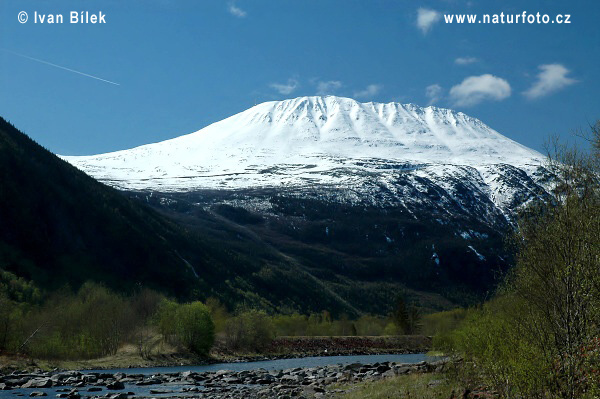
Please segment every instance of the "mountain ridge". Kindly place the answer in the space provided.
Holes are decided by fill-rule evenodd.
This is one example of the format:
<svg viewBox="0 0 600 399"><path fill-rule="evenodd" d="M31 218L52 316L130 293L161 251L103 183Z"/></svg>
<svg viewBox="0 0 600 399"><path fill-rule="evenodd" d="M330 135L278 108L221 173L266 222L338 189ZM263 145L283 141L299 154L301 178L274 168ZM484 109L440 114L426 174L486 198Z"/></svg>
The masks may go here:
<svg viewBox="0 0 600 399"><path fill-rule="evenodd" d="M286 185L300 184L302 180L317 180L324 184L337 182L322 172L345 167L357 170L398 169L415 169L430 164L453 164L476 166L504 163L532 169L541 162L542 155L503 136L478 120L460 112L430 106L425 108L410 104L388 103L360 103L351 99L332 96L324 97L316 96L263 103L192 133L164 141L109 153L90 156L66 156L62 158L102 181L122 189L148 189L178 191L212 188L245 188L255 186L279 185L282 175L287 175Z"/></svg>

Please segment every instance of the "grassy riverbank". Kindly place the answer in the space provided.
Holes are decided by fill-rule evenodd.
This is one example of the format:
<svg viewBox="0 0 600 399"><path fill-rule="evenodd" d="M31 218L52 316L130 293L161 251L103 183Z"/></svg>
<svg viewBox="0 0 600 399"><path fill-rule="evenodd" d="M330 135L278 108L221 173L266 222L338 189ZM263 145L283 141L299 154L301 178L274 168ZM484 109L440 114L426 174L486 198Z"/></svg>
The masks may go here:
<svg viewBox="0 0 600 399"><path fill-rule="evenodd" d="M194 365L206 363L261 360L268 358L371 354L398 353L419 353L426 352L430 348L431 340L426 336L389 336L379 337L365 336L335 337L279 337L274 339L266 350L254 353L227 350L225 345L218 341L211 352L209 357L203 357L182 350L166 343L157 336L153 338L151 343L147 345L146 355L141 357L139 348L132 344L122 345L115 354L92 359L76 360L52 360L34 359L22 356L0 356L0 370L31 370L35 369L50 370L57 368L66 370L83 369L97 369Z"/></svg>
<svg viewBox="0 0 600 399"><path fill-rule="evenodd" d="M119 349L116 354L93 359L71 360L62 360L34 359L24 356L6 355L0 356L0 372L5 372L13 370L42 370L47 371L56 369L63 370L110 369L115 368L150 367L186 365L190 365L206 363L212 359L202 357L189 353L183 353L170 348L166 348L160 353L156 352L147 357L141 357L136 347L132 345L126 345Z"/></svg>
<svg viewBox="0 0 600 399"><path fill-rule="evenodd" d="M333 399L434 399L438 398L442 399L446 399L457 396L464 391L459 387L457 383L447 378L446 374L440 373L416 373L412 374L399 376L373 381L355 383L332 387L329 391L333 393Z"/></svg>

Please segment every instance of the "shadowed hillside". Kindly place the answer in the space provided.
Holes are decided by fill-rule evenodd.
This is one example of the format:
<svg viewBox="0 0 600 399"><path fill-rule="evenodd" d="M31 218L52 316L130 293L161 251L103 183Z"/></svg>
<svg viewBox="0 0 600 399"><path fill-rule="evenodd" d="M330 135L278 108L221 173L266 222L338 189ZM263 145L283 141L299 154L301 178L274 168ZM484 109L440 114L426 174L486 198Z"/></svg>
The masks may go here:
<svg viewBox="0 0 600 399"><path fill-rule="evenodd" d="M74 288L89 280L100 282L120 291L130 291L141 284L182 299L216 297L233 309L238 306L257 307L279 312L328 310L336 314L387 313L400 293L427 310L446 309L457 303L473 303L493 285L497 268L493 265L483 265L470 252L451 252L464 245L453 238L446 245L442 237L453 237L451 232L425 224L412 233L414 222L403 213L353 207L329 209L333 204L295 200L266 192L268 202L278 206L280 217L271 218L230 205L212 206L211 195L165 196L158 193L123 193L100 183L44 149L4 120L0 122L0 268L34 281L38 286L51 290L68 284ZM439 269L430 254L435 251L441 255L444 269ZM383 235L378 226L384 226L387 235Z"/></svg>
<svg viewBox="0 0 600 399"><path fill-rule="evenodd" d="M202 286L192 269L178 254L188 252L193 245L182 236L182 230L148 208L132 202L116 191L97 182L43 148L0 118L0 267L31 279L42 286L51 288L67 283L77 285L89 279L100 281L121 289L126 289L140 283L156 287L172 294L189 295L194 287ZM198 263L199 272L205 263ZM202 251L198 251L198 258L202 257Z"/></svg>
<svg viewBox="0 0 600 399"><path fill-rule="evenodd" d="M284 255L251 232L221 217L199 209L193 222L178 220L177 215L165 216L148 206L96 181L46 150L4 120L0 120L0 268L32 280L40 287L51 290L68 284L74 288L89 280L100 282L121 291L129 291L140 284L183 299L217 297L232 308L240 304L274 310L330 310L339 313L357 314L380 307L387 299L391 301L400 285L392 283L386 291L366 301L339 296L334 286L317 278L292 257ZM346 280L340 284L358 286L357 282Z"/></svg>

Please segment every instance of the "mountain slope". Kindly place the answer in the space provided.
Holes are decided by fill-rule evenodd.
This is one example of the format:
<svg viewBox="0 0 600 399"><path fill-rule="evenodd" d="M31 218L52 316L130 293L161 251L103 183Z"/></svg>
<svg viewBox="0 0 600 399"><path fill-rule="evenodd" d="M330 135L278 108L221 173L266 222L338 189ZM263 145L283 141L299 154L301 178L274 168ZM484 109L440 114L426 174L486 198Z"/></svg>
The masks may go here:
<svg viewBox="0 0 600 399"><path fill-rule="evenodd" d="M95 181L41 147L4 120L0 119L0 237L0 268L12 271L36 281L43 286L54 286L65 283L78 284L87 279L99 280L121 288L130 287L138 283L155 285L159 281L165 282L163 289L171 293L189 294L195 272L176 254L177 243L183 250L188 244L182 238L178 227L162 218L154 211L125 198L118 192Z"/></svg>
<svg viewBox="0 0 600 399"><path fill-rule="evenodd" d="M367 302L380 306L375 292L388 284L399 285L421 292L434 292L460 304L472 303L485 295L511 264L510 255L503 247L504 236L511 230L516 210L533 200L547 196L546 187L549 177L540 154L503 136L476 119L459 112L439 108L397 104L359 103L352 99L329 96L325 97L305 97L261 104L193 133L162 142L113 153L64 159L103 182L120 189L134 192L137 197L161 210L191 221L198 210L222 218L257 237L324 283L356 307Z"/></svg>
<svg viewBox="0 0 600 399"><path fill-rule="evenodd" d="M141 284L183 299L217 297L232 309L241 304L273 310L318 311L327 309L336 313L386 312L393 300L393 293L404 286L398 283L390 283L382 290L380 285L365 288L359 281L343 276L332 281L322 278L298 257L284 253L250 229L219 214L180 202L169 201L164 197L146 194L138 200L98 182L44 149L0 117L0 261L0 270L7 270L36 282L40 287L51 290L68 284L74 288L86 280L98 281L126 293ZM451 303L438 296L410 290L411 296L423 298L423 303L433 308L448 307ZM337 286L345 287L343 295L336 291Z"/></svg>

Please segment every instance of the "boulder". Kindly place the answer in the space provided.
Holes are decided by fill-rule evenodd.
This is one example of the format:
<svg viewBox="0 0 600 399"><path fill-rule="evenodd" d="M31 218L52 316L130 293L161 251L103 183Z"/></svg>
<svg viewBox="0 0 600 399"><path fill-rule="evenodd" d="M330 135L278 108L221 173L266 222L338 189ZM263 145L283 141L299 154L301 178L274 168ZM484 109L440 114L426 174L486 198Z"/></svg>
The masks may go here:
<svg viewBox="0 0 600 399"><path fill-rule="evenodd" d="M81 396L75 388L68 393L66 397L69 399L81 399Z"/></svg>
<svg viewBox="0 0 600 399"><path fill-rule="evenodd" d="M107 389L112 390L121 390L125 388L125 386L122 382L118 381L113 381L115 382L108 383L106 386Z"/></svg>
<svg viewBox="0 0 600 399"><path fill-rule="evenodd" d="M47 388L52 386L52 380L49 378L33 378L35 379L31 379L21 386L21 388Z"/></svg>

